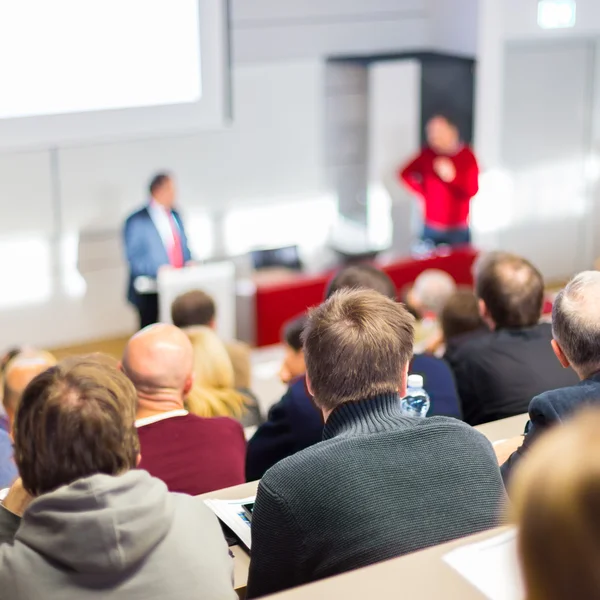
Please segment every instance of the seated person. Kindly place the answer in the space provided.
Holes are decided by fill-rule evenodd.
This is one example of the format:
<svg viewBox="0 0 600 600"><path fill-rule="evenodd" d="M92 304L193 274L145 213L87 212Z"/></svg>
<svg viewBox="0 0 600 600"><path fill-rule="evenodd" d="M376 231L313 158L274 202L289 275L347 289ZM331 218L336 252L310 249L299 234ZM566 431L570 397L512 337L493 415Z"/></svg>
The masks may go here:
<svg viewBox="0 0 600 600"><path fill-rule="evenodd" d="M490 329L490 333L467 341L454 353L451 359L466 422L473 426L521 414L527 411L532 398L546 391L573 385L578 381L574 371L562 369L551 348L552 333L550 324L539 324L544 298L544 283L540 272L526 259L505 252L494 252L482 258L475 267L476 290L483 319Z"/></svg>
<svg viewBox="0 0 600 600"><path fill-rule="evenodd" d="M28 348L13 355L4 367L3 396L2 404L7 418L8 431L12 432L14 425L14 419L22 394L29 383L39 374L57 363L54 357L49 353ZM12 440L7 432L0 430L0 489L9 486L17 477L17 470L13 458Z"/></svg>
<svg viewBox="0 0 600 600"><path fill-rule="evenodd" d="M543 437L515 472L515 477L510 488L519 534L518 547L526 598L533 600L591 600L600 598L600 579L598 575L598 562L600 555L600 497L598 490L600 475L600 414L597 408L585 410L572 421Z"/></svg>
<svg viewBox="0 0 600 600"><path fill-rule="evenodd" d="M590 404L600 404L600 312L598 308L598 298L600 298L600 273L596 271L580 273L559 293L554 303L552 321L553 334L552 347L560 363L566 368L572 368L581 381L575 385L545 392L534 398L529 405L530 422L524 439L520 437L506 443L520 446L502 467L503 476L507 480L513 468L528 451L542 433L554 425L559 424L585 405Z"/></svg>
<svg viewBox="0 0 600 600"><path fill-rule="evenodd" d="M441 338L441 332L439 322L439 316L446 302L456 290L456 284L453 278L447 273L438 269L427 269L418 276L406 295L406 305L410 307L409 311L418 319L415 330L415 347L418 352L427 352L434 353L440 344Z"/></svg>
<svg viewBox="0 0 600 600"><path fill-rule="evenodd" d="M249 391L234 389L234 370L226 347L214 331L207 327L200 326L187 329L185 332L192 343L194 360L194 383L186 398L186 405L191 413L205 418L225 416L233 418L240 422L244 428L258 426L262 421L257 400Z"/></svg>
<svg viewBox="0 0 600 600"><path fill-rule="evenodd" d="M139 467L165 482L170 491L196 495L244 483L245 442L243 429L239 423L227 417L206 419L188 413L184 408L184 399L193 384L193 349L190 341L181 330L172 325L158 324L146 328L132 337L126 347L121 368L134 384L138 396L136 425L143 457Z"/></svg>
<svg viewBox="0 0 600 600"><path fill-rule="evenodd" d="M489 333L489 329L481 317L478 299L471 290L462 289L455 292L447 301L440 314L440 322L442 330L442 342L445 347L444 358L451 363L455 354L461 346L469 340L480 336Z"/></svg>
<svg viewBox="0 0 600 600"><path fill-rule="evenodd" d="M216 329L216 306L212 297L200 290L195 290L186 293L176 298L171 307L171 313L173 324L177 327L184 329L202 326ZM251 386L251 373L250 346L240 341L235 340L224 342L234 370L234 388L241 390L249 390Z"/></svg>
<svg viewBox="0 0 600 600"><path fill-rule="evenodd" d="M284 341L286 348L285 358L281 371L282 379L289 384L288 390L281 400L270 409L267 421L261 425L248 443L246 463L246 477L248 481L253 481L261 478L267 470L282 459L321 441L323 429L323 422L321 413L315 406L306 389L304 360L300 337L306 321L306 316L300 316L284 326Z"/></svg>
<svg viewBox="0 0 600 600"><path fill-rule="evenodd" d="M67 360L37 376L25 390L18 409L14 433L16 459L21 479L14 484L0 509L0 588L2 597L14 599L83 600L99 598L161 600L167 598L220 600L237 598L232 588L233 565L216 516L198 500L181 495L170 494L162 482L135 468L139 458L139 443L134 426L136 395L132 385L115 367L94 357Z"/></svg>
<svg viewBox="0 0 600 600"><path fill-rule="evenodd" d="M403 416L399 398L405 393L408 365L413 349L414 334L413 319L401 305L371 290L340 291L311 313L303 337L307 371L306 382L325 420L323 441L282 461L269 470L259 484L252 522L252 548L247 597L253 598L328 577L494 527L499 523L500 510L505 500L503 483L491 443L480 433L458 420L441 417L422 419Z"/></svg>

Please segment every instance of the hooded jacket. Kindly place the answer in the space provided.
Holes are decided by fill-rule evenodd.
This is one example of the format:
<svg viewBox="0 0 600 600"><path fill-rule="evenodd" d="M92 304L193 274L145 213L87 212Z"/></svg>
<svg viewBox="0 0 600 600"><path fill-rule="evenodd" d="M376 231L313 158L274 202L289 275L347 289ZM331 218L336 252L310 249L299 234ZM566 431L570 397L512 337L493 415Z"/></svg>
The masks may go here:
<svg viewBox="0 0 600 600"><path fill-rule="evenodd" d="M35 499L20 520L4 509L0 509L0 550L0 600L81 600L105 598L135 600L175 599L180 600L231 600L237 598L233 590L233 565L217 519L201 501L192 497L169 493L165 484L140 469L115 477L101 474L82 479Z"/></svg>

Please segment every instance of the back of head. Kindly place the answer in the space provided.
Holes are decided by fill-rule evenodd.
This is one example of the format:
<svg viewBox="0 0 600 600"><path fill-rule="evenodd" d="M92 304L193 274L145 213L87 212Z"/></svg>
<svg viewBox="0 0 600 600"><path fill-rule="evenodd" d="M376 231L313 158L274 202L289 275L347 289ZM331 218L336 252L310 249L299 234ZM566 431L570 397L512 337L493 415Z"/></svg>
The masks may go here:
<svg viewBox="0 0 600 600"><path fill-rule="evenodd" d="M38 375L47 369L57 364L56 359L48 352L31 349L27 349L15 355L7 364L5 368L4 377L3 404L9 419L13 419L18 407L22 394L29 383Z"/></svg>
<svg viewBox="0 0 600 600"><path fill-rule="evenodd" d="M534 326L538 323L542 313L544 294L544 282L541 273L528 261L520 256L503 252L494 252L483 256L476 266L475 271L475 283L476 293L485 305L486 311L495 329L516 329Z"/></svg>
<svg viewBox="0 0 600 600"><path fill-rule="evenodd" d="M139 332L130 339L126 347L123 358L123 370L133 383L137 391L140 406L154 410L171 410L183 407L183 398L191 386L193 378L193 350L190 341L184 332L173 325L157 324L148 327Z"/></svg>
<svg viewBox="0 0 600 600"><path fill-rule="evenodd" d="M600 495L600 412L596 409L588 409L568 423L556 428L538 441L532 448L530 453L516 471L512 481L511 497L519 527L519 552L523 570L528 600L592 600L600 597Z"/></svg>
<svg viewBox="0 0 600 600"><path fill-rule="evenodd" d="M453 278L447 272L436 269L427 269L417 277L410 293L410 302L414 306L422 313L432 313L438 316L448 300L456 290L456 284Z"/></svg>
<svg viewBox="0 0 600 600"><path fill-rule="evenodd" d="M440 319L444 337L445 340L480 329L484 324L481 318L477 298L473 292L469 290L458 290L448 299L441 312Z"/></svg>
<svg viewBox="0 0 600 600"><path fill-rule="evenodd" d="M235 382L234 368L226 348L224 344L213 330L207 327L197 327L188 329L187 333L193 348L193 367L195 379L194 384L187 396L187 406L191 412L203 417L228 416L239 418L245 413L247 401L246 397L234 388Z"/></svg>
<svg viewBox="0 0 600 600"><path fill-rule="evenodd" d="M402 305L374 291L364 290L341 290L320 306L312 310L302 336L308 375L316 403L325 410L333 410L342 403L362 400L386 393L396 393L402 384L405 372L413 351L414 333L413 318Z"/></svg>
<svg viewBox="0 0 600 600"><path fill-rule="evenodd" d="M109 359L98 356L90 356L65 360L37 376L25 390L18 408L14 430L15 458L25 489L34 496L47 493L82 478L98 474L118 475L136 466L139 444L134 424L136 399L135 391L131 383Z"/></svg>
<svg viewBox="0 0 600 600"><path fill-rule="evenodd" d="M343 269L335 275L329 284L326 293L326 298L329 298L337 292L344 289L356 289L373 290L393 300L396 300L396 290L395 285L387 274L371 265L365 264L355 265Z"/></svg>
<svg viewBox="0 0 600 600"><path fill-rule="evenodd" d="M216 314L216 308L213 298L201 290L193 290L177 297L173 303L171 309L171 313L173 324L178 327L183 328L195 326L213 326Z"/></svg>
<svg viewBox="0 0 600 600"><path fill-rule="evenodd" d="M284 327L283 335L283 339L286 345L293 349L294 351L298 352L302 350L302 343L301 336L307 322L308 316L304 314L286 323Z"/></svg>
<svg viewBox="0 0 600 600"><path fill-rule="evenodd" d="M600 298L600 272L593 271L579 273L557 296L553 306L552 322L554 338L570 362L581 375L587 377L600 370L600 311L598 302Z"/></svg>

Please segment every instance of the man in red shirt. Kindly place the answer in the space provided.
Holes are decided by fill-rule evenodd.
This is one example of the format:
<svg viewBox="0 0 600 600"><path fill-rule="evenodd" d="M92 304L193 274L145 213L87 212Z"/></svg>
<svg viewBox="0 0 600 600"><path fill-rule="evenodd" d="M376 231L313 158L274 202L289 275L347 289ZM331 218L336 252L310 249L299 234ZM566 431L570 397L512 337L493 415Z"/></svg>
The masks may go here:
<svg viewBox="0 0 600 600"><path fill-rule="evenodd" d="M458 128L446 116L436 115L427 124L427 145L418 156L400 171L399 176L409 188L423 198L425 213L425 223L422 237L436 245L443 244L457 245L470 243L469 217L470 201L478 191L479 168L475 157L471 149L461 142Z"/></svg>
<svg viewBox="0 0 600 600"><path fill-rule="evenodd" d="M140 442L141 458L140 467L164 482L170 491L196 495L240 484L245 482L245 466L246 444L243 429L239 423L230 418L202 418L189 413L184 406L184 399L193 384L193 349L190 341L182 331L172 325L158 324L146 328L131 338L124 353L122 369L134 384L138 396L136 425Z"/></svg>

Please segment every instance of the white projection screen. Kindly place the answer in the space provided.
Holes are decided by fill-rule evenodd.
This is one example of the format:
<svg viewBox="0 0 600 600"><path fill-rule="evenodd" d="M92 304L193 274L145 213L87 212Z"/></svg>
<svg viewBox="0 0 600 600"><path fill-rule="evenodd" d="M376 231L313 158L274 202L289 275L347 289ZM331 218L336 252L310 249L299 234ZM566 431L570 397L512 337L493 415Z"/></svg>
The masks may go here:
<svg viewBox="0 0 600 600"><path fill-rule="evenodd" d="M227 0L0 0L0 149L47 148L97 141L221 128L229 119L230 93L228 10Z"/></svg>

